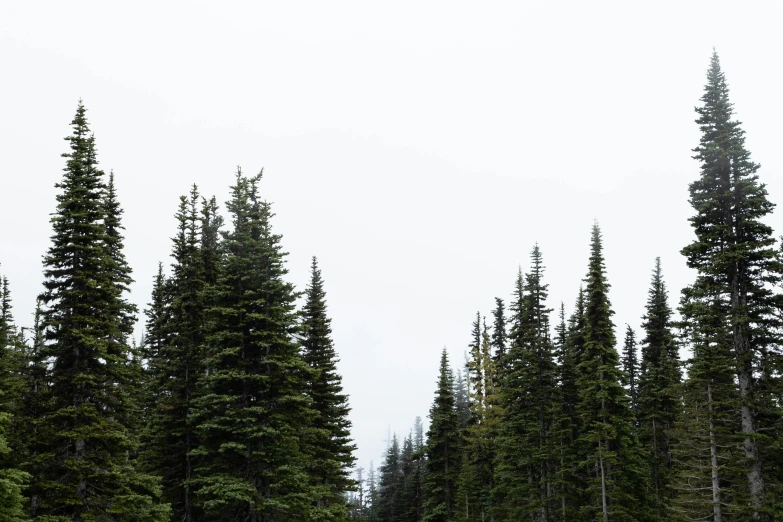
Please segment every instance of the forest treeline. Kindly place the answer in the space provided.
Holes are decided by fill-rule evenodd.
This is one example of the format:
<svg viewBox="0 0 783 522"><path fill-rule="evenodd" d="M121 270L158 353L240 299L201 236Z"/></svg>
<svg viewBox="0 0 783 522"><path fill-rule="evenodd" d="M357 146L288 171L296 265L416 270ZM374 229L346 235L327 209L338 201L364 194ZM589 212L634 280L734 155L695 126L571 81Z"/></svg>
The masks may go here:
<svg viewBox="0 0 783 522"><path fill-rule="evenodd" d="M285 253L271 226L272 209L259 193L261 174L248 177L238 171L226 206L229 222L224 224L215 199L202 197L195 186L178 203L169 271L160 264L146 310L143 339L137 344L132 337L138 311L126 298L132 275L123 252L122 214L112 172L108 176L98 167L95 140L80 101L74 120L52 220L52 242L44 258L44 282L31 330L14 326L9 281L2 277L0 307L0 522L35 520L43 522L72 521L342 521L347 517L346 492L355 486L349 472L354 460L347 401L338 373L321 270L313 257L310 283L302 293L286 280Z"/></svg>
<svg viewBox="0 0 783 522"><path fill-rule="evenodd" d="M309 286L301 293L288 280L280 234L273 233L271 205L260 194L261 175L247 176L238 170L222 219L215 198L203 198L195 186L179 200L169 270L160 264L143 318L143 337L136 343L133 333L139 312L126 296L133 277L123 252L122 212L112 174L99 169L94 138L81 102L74 117L52 221L52 234L32 329L15 326L9 280L0 277L0 521L362 521L383 522L714 521L783 520L783 421L781 351L783 254L766 219L774 209L747 150L717 55L713 55L697 118L702 140L694 151L702 172L690 186L694 240L681 251L697 276L682 292L677 316L671 307L660 260L655 260L640 333L628 326L618 349L600 228L594 223L587 273L571 311L549 309L544 257L537 244L532 250L529 269L518 274L509 304L498 297L489 318L477 313L465 368L455 370L443 350L427 430L419 417L407 437L392 437L378 469L352 471L354 463L347 398L338 375L322 275L314 257Z"/></svg>
<svg viewBox="0 0 783 522"><path fill-rule="evenodd" d="M593 225L586 276L568 315L562 303L556 311L548 307L544 257L537 244L531 252L529 269L518 274L509 304L498 298L489 318L477 313L464 368L453 369L444 348L426 437L419 418L408 436L393 437L379 467L357 473L360 490L351 496L353 515L371 522L728 521L783 520L783 413L781 377L781 322L783 311L781 247L766 219L774 207L745 146L743 130L734 118L727 85L717 54L713 54L697 120L702 135L694 156L701 164L701 175L690 186L694 240L681 251L697 277L682 291L677 318L670 306L660 258L654 261L640 332L628 325L617 340L599 226Z"/></svg>

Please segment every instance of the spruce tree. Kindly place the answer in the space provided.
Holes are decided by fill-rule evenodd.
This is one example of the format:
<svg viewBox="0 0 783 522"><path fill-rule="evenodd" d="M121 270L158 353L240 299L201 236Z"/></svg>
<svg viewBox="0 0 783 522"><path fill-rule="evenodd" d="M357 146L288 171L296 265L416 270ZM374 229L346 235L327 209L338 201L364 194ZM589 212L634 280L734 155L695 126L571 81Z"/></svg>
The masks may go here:
<svg viewBox="0 0 783 522"><path fill-rule="evenodd" d="M573 314L566 323L565 307L561 301L558 324L555 329L555 352L557 356L557 400L559 407L555 412L553 439L557 447L557 469L555 480L557 518L561 520L570 520L575 518L575 511L579 505L578 493L579 489L577 469L580 459L576 450L575 443L579 435L579 421L576 410L579 399L579 394L576 381L578 360L577 354L583 350L584 310L583 292L580 287L579 296Z"/></svg>
<svg viewBox="0 0 783 522"><path fill-rule="evenodd" d="M548 520L554 518L555 506L554 485L556 481L557 460L555 456L556 443L553 436L555 417L557 410L557 378L552 344L549 329L549 310L546 306L547 286L543 281L544 267L540 248L536 244L531 253L531 271L525 276L523 284L517 283L517 302L512 306L516 313L510 349L508 353L506 374L502 384L502 403L503 414L498 443L498 461L495 481L497 485L495 492L498 515L507 520L535 519Z"/></svg>
<svg viewBox="0 0 783 522"><path fill-rule="evenodd" d="M345 505L344 496L354 484L349 471L355 460L352 453L355 447L350 438L350 428L348 398L343 392L341 378L336 369L337 356L333 346L331 331L331 319L327 316L325 291L317 259L313 257L311 267L311 281L305 293L306 300L302 314L302 344L304 358L311 370L308 393L316 414L312 424L308 450L311 454L308 471L319 491L315 506L321 513L322 520L339 520L344 518Z"/></svg>
<svg viewBox="0 0 783 522"><path fill-rule="evenodd" d="M95 141L89 130L84 106L80 103L72 124L74 133L65 140L70 142L63 179L58 185L57 208L51 220L53 228L52 245L44 258L45 290L41 297L46 340L42 356L52 362L48 378L51 392L38 433L47 451L36 456L35 488L41 492L34 506L34 515L64 519L168 520L168 506L157 503L158 489L154 477L138 472L128 457L136 448L135 434L128 429L127 423L135 408L132 379L135 373L127 340L133 324L133 308L123 296L131 277L123 256L119 208L113 200L113 187L107 187L103 173L97 166Z"/></svg>
<svg viewBox="0 0 783 522"><path fill-rule="evenodd" d="M651 483L657 518L663 520L669 518L668 505L675 493L671 483L671 472L673 461L672 451L675 423L680 412L680 395L681 373L679 361L678 346L673 335L671 321L672 311L668 303L668 294L662 275L660 258L656 258L643 322L644 336L642 340L641 359L638 383L638 402L637 417L640 443L647 449Z"/></svg>
<svg viewBox="0 0 783 522"><path fill-rule="evenodd" d="M22 341L15 327L12 312L10 286L7 278L0 275L0 521L20 522L27 520L23 507L27 502L22 492L29 482L31 476L17 468L19 454L15 455L9 442L8 432L12 426L12 415L18 410L21 388L20 373L22 369L21 349Z"/></svg>
<svg viewBox="0 0 783 522"><path fill-rule="evenodd" d="M10 423L11 415L0 411L0 521L7 522L24 522L28 520L24 508L26 501L22 491L30 480L30 475L10 465L11 449L5 436L5 431Z"/></svg>
<svg viewBox="0 0 783 522"><path fill-rule="evenodd" d="M669 502L672 520L685 521L700 519L722 522L733 520L747 520L748 495L744 477L744 465L741 453L740 427L738 415L739 392L735 380L734 358L731 349L731 339L724 324L728 309L726 300L716 295L711 299L690 287L683 291L681 306L683 340L691 350L693 356L687 361L688 379L683 383L682 412L676 422L675 439L672 449L672 487L676 494Z"/></svg>
<svg viewBox="0 0 783 522"><path fill-rule="evenodd" d="M400 487L402 480L402 471L400 449L396 433L393 435L386 452L384 464L379 468L379 478L377 508L375 509L378 520L382 522L399 522L402 512L400 501Z"/></svg>
<svg viewBox="0 0 783 522"><path fill-rule="evenodd" d="M456 500L456 514L459 520L481 520L489 516L492 505L491 501L493 486L495 443L497 427L497 392L495 363L492 356L490 336L487 327L484 322L480 331L480 344L476 347L474 338L469 366L474 384L470 389L470 421L463 434L463 446L461 450L460 480Z"/></svg>
<svg viewBox="0 0 783 522"><path fill-rule="evenodd" d="M448 357L445 348L442 351L435 399L430 410L430 424L427 434L426 450L427 458L425 482L424 513L423 520L427 522L449 522L454 515L454 507L456 502L457 484L459 476L460 445L459 421L455 405L454 388L454 376L448 362Z"/></svg>
<svg viewBox="0 0 783 522"><path fill-rule="evenodd" d="M470 378L467 370L464 372L457 369L453 392L458 421L458 426L461 433L467 428L471 420L471 411L469 391L468 387Z"/></svg>
<svg viewBox="0 0 783 522"><path fill-rule="evenodd" d="M496 370L496 379L498 385L503 377L504 363L507 351L507 343L506 322L504 301L500 298L495 297L496 306L492 313L493 317L491 343L491 345L494 351L493 358Z"/></svg>
<svg viewBox="0 0 783 522"><path fill-rule="evenodd" d="M606 279L600 228L595 223L592 230L591 253L585 289L585 344L577 369L577 384L580 396L577 411L580 418L581 431L577 442L581 455L580 472L584 481L579 520L637 521L650 519L647 477L644 468L643 455L634 431L634 417L629 405L629 399L621 383L622 375L619 358L615 345L614 326L611 319L613 313L608 296L609 285Z"/></svg>
<svg viewBox="0 0 783 522"><path fill-rule="evenodd" d="M187 522L200 521L201 513L195 504L193 488L194 470L198 463L193 452L198 445L192 418L195 400L202 395L200 380L205 371L203 354L206 331L207 286L201 246L199 211L199 192L194 184L188 196L181 196L176 216L178 228L173 241L172 258L172 273L170 277L157 279L152 302L148 311L147 335L156 346L148 347L150 358L148 372L155 378L152 385L155 407L150 414L149 445L144 457L148 468L162 477L163 497L172 505L172 517Z"/></svg>
<svg viewBox="0 0 783 522"><path fill-rule="evenodd" d="M716 299L725 303L726 316L721 327L726 329L735 366L739 393L739 417L750 506L747 516L758 519L764 511L767 492L778 490L779 479L765 474L762 448L770 442L757 422L761 408L757 388L757 369L767 353L777 354L778 337L774 334L780 327L781 296L772 290L781 280L783 268L771 227L764 222L775 206L768 200L766 186L758 180L759 165L751 161L740 122L732 119L734 113L725 76L721 69L717 53L713 52L701 105L696 110L699 116L697 120L702 134L694 156L701 164L701 176L690 185L690 202L696 213L690 220L696 236L695 240L682 251L691 267L698 271L697 281L688 290L694 300Z"/></svg>
<svg viewBox="0 0 783 522"><path fill-rule="evenodd" d="M206 349L205 372L199 384L204 393L194 401L191 419L199 445L190 453L197 463L192 482L197 496L196 501L205 513L199 520L268 522L308 519L316 499L306 469L305 432L315 419L307 392L307 379L311 373L301 354L294 337L299 329L295 309L297 295L292 284L286 282L285 254L280 244L281 236L273 233L271 205L260 198L258 187L261 175L248 178L238 173L227 208L232 218L232 229L223 236L224 255L214 292L214 304L208 311L210 330L205 342Z"/></svg>
<svg viewBox="0 0 783 522"><path fill-rule="evenodd" d="M379 522L380 518L378 513L379 509L378 477L375 469L373 461L371 461L369 466L367 478L367 498L369 506L367 510L367 518L369 522Z"/></svg>
<svg viewBox="0 0 783 522"><path fill-rule="evenodd" d="M631 408L636 416L638 404L638 389L637 385L639 368L636 335L630 325L626 325L626 331L621 359L624 376L624 383L627 387Z"/></svg>

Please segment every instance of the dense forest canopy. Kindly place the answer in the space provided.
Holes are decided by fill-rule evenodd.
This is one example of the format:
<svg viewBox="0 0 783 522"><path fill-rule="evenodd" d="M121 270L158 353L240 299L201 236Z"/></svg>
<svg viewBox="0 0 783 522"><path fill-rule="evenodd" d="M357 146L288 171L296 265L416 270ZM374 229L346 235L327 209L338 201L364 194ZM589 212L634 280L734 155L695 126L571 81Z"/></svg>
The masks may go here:
<svg viewBox="0 0 783 522"><path fill-rule="evenodd" d="M494 309L475 313L464 365L442 352L427 422L416 416L409 433L392 434L376 464L355 462L349 403L337 368L339 348L334 343L323 272L313 256L308 286L300 291L289 281L282 236L273 230L274 212L264 193L263 173L248 176L238 168L225 205L191 185L176 206L169 261L159 264L147 305L140 311L127 297L134 276L124 249L123 209L113 173L102 170L84 104L80 101L71 125L51 223L51 242L43 257L43 282L31 328L18 327L13 308L13 282L0 275L0 521L368 521L385 522L520 521L734 521L783 519L783 400L781 333L783 253L767 217L775 210L737 122L717 53L713 53L696 117L701 139L693 150L701 170L688 187L693 236L681 251L695 275L672 308L662 259L651 259L645 312L637 324L616 325L601 227L592 223L583 281L575 281L573 303L550 303L545 251L532 244L528 263L509 284L511 299L496 297Z"/></svg>

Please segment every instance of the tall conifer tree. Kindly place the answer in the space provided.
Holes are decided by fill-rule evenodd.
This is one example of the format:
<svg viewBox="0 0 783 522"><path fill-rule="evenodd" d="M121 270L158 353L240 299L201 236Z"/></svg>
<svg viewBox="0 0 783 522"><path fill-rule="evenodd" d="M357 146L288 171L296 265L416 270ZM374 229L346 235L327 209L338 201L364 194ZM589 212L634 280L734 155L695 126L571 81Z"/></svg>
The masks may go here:
<svg viewBox="0 0 783 522"><path fill-rule="evenodd" d="M508 355L506 374L501 387L503 414L498 443L498 463L496 467L496 503L498 515L507 520L530 519L550 520L554 517L556 470L554 424L557 405L557 380L553 349L549 328L549 310L546 306L548 285L543 282L544 266L540 248L536 244L531 253L531 268L521 288L518 281L517 303L513 307L518 313Z"/></svg>
<svg viewBox="0 0 783 522"><path fill-rule="evenodd" d="M766 186L758 181L759 165L751 161L740 122L733 120L733 106L729 99L729 91L717 54L713 52L701 105L696 109L702 134L695 158L701 163L701 176L690 185L690 202L696 213L690 220L697 238L682 250L690 267L698 270L697 280L688 290L694 300L716 299L725 303L726 316L722 328L726 329L731 354L734 358L740 399L739 408L750 510L747 515L757 519L765 509L767 486L776 490L779 479L768 476L764 470L764 452L758 449L769 443L757 422L761 408L757 388L758 375L756 370L767 353L777 353L778 337L772 334L780 328L781 297L772 290L781 280L783 268L771 227L763 221L775 206L768 200Z"/></svg>
<svg viewBox="0 0 783 522"><path fill-rule="evenodd" d="M131 379L134 375L127 339L133 323L133 307L122 297L130 279L130 270L124 262L119 222L119 207L112 202L113 189L105 184L103 172L97 166L95 141L89 130L84 106L80 103L72 124L74 133L66 139L70 144L62 181L58 185L57 208L51 220L53 228L52 245L44 258L45 282L43 319L47 339L42 356L52 361L50 374L51 392L46 418L39 424L39 435L49 450L37 456L36 487L41 493L34 506L35 515L75 519L118 517L128 520L167 520L168 507L157 503L158 490L153 477L139 473L127 457L135 449L136 441L126 424L135 407Z"/></svg>
<svg viewBox="0 0 783 522"><path fill-rule="evenodd" d="M194 184L188 196L181 196L176 216L178 228L173 241L172 258L172 275L167 279L156 280L155 294L150 309L147 335L158 343L147 370L156 378L153 386L156 406L150 417L150 446L145 456L148 467L162 477L164 497L171 505L174 518L188 522L199 521L201 514L194 500L193 481L197 458L192 452L198 447L192 416L195 401L202 393L200 379L205 371L203 350L206 332L206 296L207 286L201 244L198 189Z"/></svg>
<svg viewBox="0 0 783 522"><path fill-rule="evenodd" d="M355 460L352 453L355 447L350 438L350 428L348 398L343 392L341 378L336 369L337 356L333 346L331 331L331 320L327 315L325 290L317 259L312 258L310 283L305 293L306 300L302 314L302 344L304 358L311 370L310 382L308 392L316 415L312 424L308 450L311 454L308 470L316 486L319 490L316 508L323 513L324 520L339 520L344 518L345 505L344 496L355 483L350 477L350 470Z"/></svg>
<svg viewBox="0 0 783 522"><path fill-rule="evenodd" d="M626 325L626 330L621 361L624 375L624 382L627 387L628 394L630 399L630 404L632 411L636 414L638 403L638 378L639 366L638 359L636 335L630 325Z"/></svg>
<svg viewBox="0 0 783 522"><path fill-rule="evenodd" d="M585 290L585 338L584 351L580 358L577 381L580 397L577 407L581 428L578 442L582 458L581 473L585 482L579 520L628 521L648 520L650 516L646 476L642 453L633 429L634 417L629 405L629 399L621 384L622 375L619 358L615 345L614 327L611 317L613 313L608 296L609 285L606 279L601 234L598 225L594 224L592 231L591 252Z"/></svg>
<svg viewBox="0 0 783 522"><path fill-rule="evenodd" d="M427 456L427 473L425 479L424 522L450 522L454 514L459 473L460 447L459 421L455 405L453 373L449 365L445 347L442 352L435 399L430 411L430 424L427 434L426 452Z"/></svg>
<svg viewBox="0 0 783 522"><path fill-rule="evenodd" d="M647 449L656 514L660 520L669 518L668 504L675 493L670 478L673 462L672 448L675 424L680 412L680 395L681 373L679 361L678 347L671 329L671 309L668 303L668 294L662 275L660 258L656 258L643 322L644 336L642 340L640 372L638 382L638 404L637 417L640 443Z"/></svg>
<svg viewBox="0 0 783 522"><path fill-rule="evenodd" d="M209 311L211 330L206 340L206 372L202 379L203 395L195 400L192 419L200 445L190 454L197 459L193 482L198 504L205 512L200 520L269 522L308 519L316 498L305 469L307 455L302 446L306 429L315 420L307 392L307 378L310 372L294 339L298 329L295 310L296 291L286 280L285 255L280 244L281 236L272 232L270 205L261 199L257 188L261 175L248 178L238 173L227 208L232 218L232 230L224 234L223 247L225 252L214 293L215 304Z"/></svg>

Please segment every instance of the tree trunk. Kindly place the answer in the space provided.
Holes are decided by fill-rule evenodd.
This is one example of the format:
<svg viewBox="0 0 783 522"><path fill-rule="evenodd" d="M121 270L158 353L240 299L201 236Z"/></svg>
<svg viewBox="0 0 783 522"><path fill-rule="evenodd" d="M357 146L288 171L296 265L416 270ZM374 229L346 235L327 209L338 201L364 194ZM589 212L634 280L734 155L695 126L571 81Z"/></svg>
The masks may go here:
<svg viewBox="0 0 783 522"><path fill-rule="evenodd" d="M715 434L712 397L711 387L708 383L707 391L709 423L709 433L710 445L711 465L712 487L713 522L722 522L722 514L720 493L717 447L715 439Z"/></svg>

